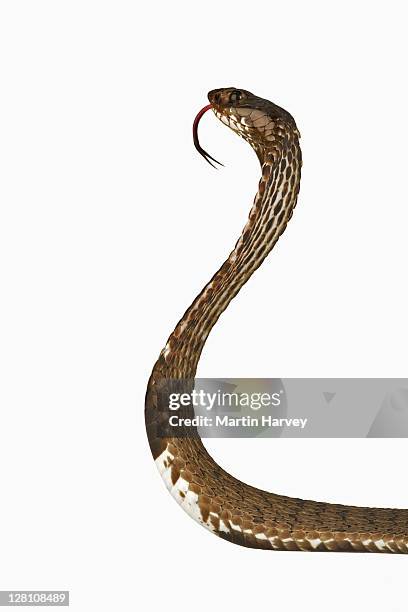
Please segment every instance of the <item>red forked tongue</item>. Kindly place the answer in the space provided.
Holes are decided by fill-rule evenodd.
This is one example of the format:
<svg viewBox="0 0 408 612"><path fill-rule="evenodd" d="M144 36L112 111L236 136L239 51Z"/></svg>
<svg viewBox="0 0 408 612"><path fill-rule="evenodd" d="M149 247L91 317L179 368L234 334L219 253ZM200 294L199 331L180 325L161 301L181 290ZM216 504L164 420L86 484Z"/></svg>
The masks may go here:
<svg viewBox="0 0 408 612"><path fill-rule="evenodd" d="M217 167L209 160L211 160L220 165L224 165L219 162L204 150L201 146L199 142L198 135L198 125L202 117L212 106L210 103L200 110L194 120L193 127L193 139L195 147L199 153L203 156L206 161L215 168Z"/></svg>

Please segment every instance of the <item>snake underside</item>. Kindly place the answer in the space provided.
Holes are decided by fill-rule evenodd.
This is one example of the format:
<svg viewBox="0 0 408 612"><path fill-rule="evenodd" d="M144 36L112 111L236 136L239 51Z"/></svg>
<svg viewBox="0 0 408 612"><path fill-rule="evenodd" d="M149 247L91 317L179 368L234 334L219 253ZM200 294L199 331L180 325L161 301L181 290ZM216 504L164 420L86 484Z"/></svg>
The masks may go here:
<svg viewBox="0 0 408 612"><path fill-rule="evenodd" d="M170 380L193 380L200 355L207 337L220 315L271 250L286 227L296 205L300 185L301 163L300 137L294 119L283 109L244 90L226 88L209 92L209 105L199 115L210 107L220 120L248 142L256 152L262 169L258 190L246 224L236 245L228 258L188 309L169 338L154 367L148 384L145 413L147 433L152 453L166 486L183 509L202 525L220 537L243 546L273 550L340 551L408 553L408 510L355 507L291 498L263 491L243 483L226 472L211 458L198 435L177 438L163 436L163 414L160 407L162 384ZM216 161L201 149L195 134L196 146L204 156Z"/></svg>

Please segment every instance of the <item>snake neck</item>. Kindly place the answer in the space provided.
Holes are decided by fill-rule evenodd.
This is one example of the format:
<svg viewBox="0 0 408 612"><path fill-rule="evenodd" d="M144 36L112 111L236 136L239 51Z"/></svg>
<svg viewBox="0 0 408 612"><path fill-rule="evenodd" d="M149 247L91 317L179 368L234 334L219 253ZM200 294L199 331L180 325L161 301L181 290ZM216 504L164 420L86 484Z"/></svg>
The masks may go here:
<svg viewBox="0 0 408 612"><path fill-rule="evenodd" d="M253 273L261 264L284 231L296 205L300 182L301 166L301 152L299 144L299 135L296 129L291 126L282 126L276 133L274 141L264 148L254 148L260 161L262 172L257 193L246 224L238 241L227 259L187 310L170 336L153 369L147 389L145 415L148 437L152 452L155 459L166 449L166 440L157 433L161 427L163 414L159 408L162 384L169 380L189 381L187 385L193 384L198 362L207 337L221 314ZM183 387L183 392L189 390Z"/></svg>
<svg viewBox="0 0 408 612"><path fill-rule="evenodd" d="M297 130L282 123L281 127L272 146L254 148L260 161L262 172L257 193L246 224L238 241L227 259L187 310L168 340L155 367L157 374L163 378L194 378L202 349L212 328L221 314L253 273L261 264L285 229L296 205L299 189L301 170L301 152Z"/></svg>

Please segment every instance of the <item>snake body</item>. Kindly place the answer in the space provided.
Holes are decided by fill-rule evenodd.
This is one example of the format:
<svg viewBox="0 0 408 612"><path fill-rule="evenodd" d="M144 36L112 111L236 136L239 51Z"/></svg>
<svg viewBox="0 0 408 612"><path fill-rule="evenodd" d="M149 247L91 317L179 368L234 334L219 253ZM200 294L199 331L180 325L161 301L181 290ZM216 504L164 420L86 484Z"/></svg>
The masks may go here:
<svg viewBox="0 0 408 612"><path fill-rule="evenodd" d="M250 144L257 154L262 170L258 191L242 234L228 258L188 309L170 336L153 369L147 388L145 416L148 439L155 462L171 494L188 514L219 537L242 546L273 550L330 551L408 553L408 510L355 507L292 498L263 491L243 483L226 472L210 457L199 436L174 438L160 435L160 384L167 380L194 379L200 355L207 337L222 312L269 253L287 226L297 202L301 172L300 136L294 120L284 109L245 90L225 88L208 92L209 105L217 117Z"/></svg>

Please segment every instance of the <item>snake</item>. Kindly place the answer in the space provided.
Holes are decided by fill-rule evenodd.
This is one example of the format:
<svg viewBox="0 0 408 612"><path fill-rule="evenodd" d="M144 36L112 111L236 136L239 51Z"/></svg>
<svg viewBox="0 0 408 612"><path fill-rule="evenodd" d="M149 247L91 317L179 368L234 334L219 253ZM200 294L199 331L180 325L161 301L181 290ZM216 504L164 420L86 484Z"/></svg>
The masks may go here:
<svg viewBox="0 0 408 612"><path fill-rule="evenodd" d="M302 160L299 131L292 115L281 107L246 90L227 87L208 92L208 103L196 116L193 126L194 145L199 152L211 165L219 163L201 147L198 137L198 123L206 111L211 110L218 119L246 141L256 153L261 167L261 174L256 195L243 231L228 257L187 310L174 329L154 366L148 383L145 404L145 421L148 440L155 463L168 490L178 503L194 520L222 539L245 547L278 551L408 553L408 509L360 507L300 499L264 491L242 482L227 472L210 456L197 432L188 436L165 435L162 386L170 381L194 380L199 359L208 335L221 314L273 248L289 222L297 202L300 184Z"/></svg>

